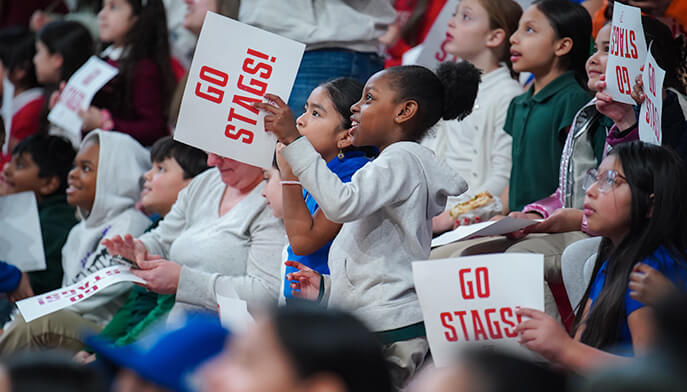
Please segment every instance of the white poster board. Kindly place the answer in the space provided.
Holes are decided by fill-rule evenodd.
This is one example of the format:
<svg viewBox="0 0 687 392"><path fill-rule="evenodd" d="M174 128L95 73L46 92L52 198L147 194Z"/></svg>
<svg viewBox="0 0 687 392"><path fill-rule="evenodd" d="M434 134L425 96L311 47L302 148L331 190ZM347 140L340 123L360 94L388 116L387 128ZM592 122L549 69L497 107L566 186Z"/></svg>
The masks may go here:
<svg viewBox="0 0 687 392"><path fill-rule="evenodd" d="M42 235L35 194L29 191L0 197L0 219L2 226L0 233L0 261L4 261L15 266L25 272L46 270L46 263Z"/></svg>
<svg viewBox="0 0 687 392"><path fill-rule="evenodd" d="M119 265L102 269L92 274L80 281L72 285L19 301L16 304L25 321L28 322L80 302L96 294L106 288L114 284L122 282L130 282L145 283L145 281L131 273L129 266Z"/></svg>
<svg viewBox="0 0 687 392"><path fill-rule="evenodd" d="M657 145L661 145L662 141L662 125L661 120L663 101L663 83L666 73L657 63L649 51L644 67L644 72L642 73L643 89L646 97L641 107L639 118L639 137L641 141Z"/></svg>
<svg viewBox="0 0 687 392"><path fill-rule="evenodd" d="M497 221L489 221L463 226L459 226L454 230L445 233L433 239L431 245L432 247L436 247L459 241L468 239L479 236L490 236L501 235L517 231L542 221L540 220L535 220L507 217Z"/></svg>
<svg viewBox="0 0 687 392"><path fill-rule="evenodd" d="M446 52L444 47L449 40L447 36L448 26L449 21L456 10L459 0L448 0L435 20L428 34L423 42L422 47L416 59L414 59L415 63L426 67L434 71L440 62L447 61L457 61L456 56L451 55Z"/></svg>
<svg viewBox="0 0 687 392"><path fill-rule="evenodd" d="M640 74L640 70L645 61L647 50L641 19L641 11L638 7L627 6L615 1L613 11L612 26L606 72L606 92L616 101L631 104L636 104L631 96L632 87L635 83L636 76Z"/></svg>
<svg viewBox="0 0 687 392"><path fill-rule="evenodd" d="M459 350L469 347L493 347L529 355L529 351L517 342L518 338L514 330L522 318L516 314L516 309L525 307L544 311L544 286L543 255L531 254L494 254L447 259L413 262L412 266L416 290L422 310L427 336L434 361L437 366L445 366L453 363Z"/></svg>
<svg viewBox="0 0 687 392"><path fill-rule="evenodd" d="M106 62L94 56L93 56L85 63L72 75L61 94L58 101L48 115L48 120L52 123L68 131L74 135L80 136L83 121L79 115L79 111L87 109L96 93L109 81L118 73L118 69L110 65Z"/></svg>
<svg viewBox="0 0 687 392"><path fill-rule="evenodd" d="M264 168L271 167L277 138L264 130L264 113L254 108L253 103L263 101L264 93L272 93L287 101L294 83L305 45L213 13L208 11L201 31L186 85L174 136L176 140L219 155Z"/></svg>

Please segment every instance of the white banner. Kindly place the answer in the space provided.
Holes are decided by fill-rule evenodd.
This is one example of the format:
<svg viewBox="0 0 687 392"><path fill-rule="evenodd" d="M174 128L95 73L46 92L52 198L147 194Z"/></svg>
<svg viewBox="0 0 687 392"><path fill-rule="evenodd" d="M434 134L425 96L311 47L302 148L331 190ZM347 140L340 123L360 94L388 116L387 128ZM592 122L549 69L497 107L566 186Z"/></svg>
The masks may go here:
<svg viewBox="0 0 687 392"><path fill-rule="evenodd" d="M83 120L78 114L80 110L86 110L89 106L95 94L109 81L118 73L117 68L110 65L106 62L94 56L93 56L77 70L69 80L61 94L57 103L49 113L48 120L52 123L80 137Z"/></svg>
<svg viewBox="0 0 687 392"><path fill-rule="evenodd" d="M0 261L4 261L15 266L25 272L46 270L46 263L42 235L35 194L30 191L0 197L0 215L2 222L2 229L0 233Z"/></svg>
<svg viewBox="0 0 687 392"><path fill-rule="evenodd" d="M414 62L419 65L425 66L431 70L435 70L439 63L446 61L457 61L456 56L450 55L445 51L444 47L449 40L447 36L449 21L455 12L458 4L460 0L448 0L435 20L430 30L422 44L422 48Z"/></svg>
<svg viewBox="0 0 687 392"><path fill-rule="evenodd" d="M185 89L174 138L179 141L216 154L256 166L271 168L277 138L264 130L264 113L254 108L253 103L263 101L264 93L271 93L280 96L284 101L288 100L304 50L305 45L213 13L208 11L201 31Z"/></svg>
<svg viewBox="0 0 687 392"><path fill-rule="evenodd" d="M422 310L427 336L434 361L437 366L447 366L455 360L460 349L473 346L494 347L527 355L531 355L527 349L520 346L514 329L523 319L515 313L517 308L524 307L544 310L544 286L543 255L533 254L495 254L426 261L417 261L412 264L415 286Z"/></svg>
<svg viewBox="0 0 687 392"><path fill-rule="evenodd" d="M615 101L631 104L636 104L631 96L632 89L636 76L640 74L640 70L645 61L647 50L641 19L641 11L638 7L627 6L615 1L613 11L612 27L606 73L607 93L612 96Z"/></svg>
<svg viewBox="0 0 687 392"><path fill-rule="evenodd" d="M16 304L25 321L28 322L80 302L96 294L105 288L117 283L124 282L128 282L145 283L145 281L130 272L130 267L122 265L109 267L94 273L73 285L55 290L19 301Z"/></svg>
<svg viewBox="0 0 687 392"><path fill-rule="evenodd" d="M463 226L459 226L454 230L443 234L433 239L431 244L432 248L463 240L479 236L490 236L501 235L517 231L542 221L540 220L518 219L506 216L502 219L497 221L489 221Z"/></svg>
<svg viewBox="0 0 687 392"><path fill-rule="evenodd" d="M646 98L641 107L639 118L639 140L658 145L662 144L662 125L661 120L663 101L663 83L666 73L657 63L649 51L644 66L644 71L642 74L643 88Z"/></svg>

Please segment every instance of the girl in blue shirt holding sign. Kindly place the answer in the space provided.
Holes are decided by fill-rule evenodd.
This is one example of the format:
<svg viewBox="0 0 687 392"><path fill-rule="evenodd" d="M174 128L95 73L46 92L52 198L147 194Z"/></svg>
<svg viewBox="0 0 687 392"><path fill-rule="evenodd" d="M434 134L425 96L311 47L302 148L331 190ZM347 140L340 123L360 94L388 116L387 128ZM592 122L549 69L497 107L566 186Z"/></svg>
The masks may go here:
<svg viewBox="0 0 687 392"><path fill-rule="evenodd" d="M338 78L322 84L313 90L307 100L304 113L296 121L296 129L308 140L327 163L327 167L344 182L350 182L352 175L370 160L367 156L376 155L374 148L357 148L352 146L348 131L351 127L350 108L362 95L363 85L358 80L350 78ZM329 250L342 225L328 220L312 196L302 188L286 163L280 161L283 205L283 218L289 241L287 260L297 261L323 274L329 274L328 259ZM292 298L292 288L283 273L282 279L284 283L283 295L287 299ZM285 274L297 272L296 268L286 266Z"/></svg>
<svg viewBox="0 0 687 392"><path fill-rule="evenodd" d="M565 367L578 371L594 368L610 361L618 361L621 357L615 354L640 353L652 342L651 309L630 296L628 279L635 265L640 262L658 270L679 287L684 287L687 280L687 238L681 226L687 217L684 171L680 157L671 150L637 141L618 145L604 160L597 171L590 171L584 210L590 230L603 236L594 268L593 277L578 308L574 338L570 337L557 322L542 312L530 309L520 309L519 315L531 318L521 323L516 329L524 346Z"/></svg>

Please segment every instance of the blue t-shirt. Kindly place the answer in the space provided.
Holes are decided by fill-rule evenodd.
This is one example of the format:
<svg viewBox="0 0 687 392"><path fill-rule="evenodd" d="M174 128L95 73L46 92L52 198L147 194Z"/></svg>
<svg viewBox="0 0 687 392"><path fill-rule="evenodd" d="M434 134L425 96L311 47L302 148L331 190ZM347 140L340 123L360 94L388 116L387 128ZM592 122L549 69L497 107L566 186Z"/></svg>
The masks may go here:
<svg viewBox="0 0 687 392"><path fill-rule="evenodd" d="M343 159L335 158L328 162L327 166L333 173L337 174L341 181L345 183L350 181L354 173L370 161L363 151L358 150L346 151ZM328 255L333 239L316 251L308 255L303 256L295 255L289 245L287 249L288 256L287 260L297 261L305 265L322 274L329 274L328 261ZM312 216L318 208L318 205L314 198L304 189L303 196L309 212ZM284 275L284 294L285 298L292 298L290 284ZM296 268L287 266L285 274L296 272Z"/></svg>
<svg viewBox="0 0 687 392"><path fill-rule="evenodd" d="M687 261L676 261L662 245L652 254L641 262L659 271L669 279L678 287L686 287L687 279ZM627 286L625 294L625 318L621 319L619 326L618 326L620 334L615 344L618 350L614 353L624 355L633 355L632 338L627 321L627 319L631 313L645 305L629 296L631 289ZM607 259L602 265L592 285L589 297L592 301L591 307L593 307L605 284L608 262Z"/></svg>

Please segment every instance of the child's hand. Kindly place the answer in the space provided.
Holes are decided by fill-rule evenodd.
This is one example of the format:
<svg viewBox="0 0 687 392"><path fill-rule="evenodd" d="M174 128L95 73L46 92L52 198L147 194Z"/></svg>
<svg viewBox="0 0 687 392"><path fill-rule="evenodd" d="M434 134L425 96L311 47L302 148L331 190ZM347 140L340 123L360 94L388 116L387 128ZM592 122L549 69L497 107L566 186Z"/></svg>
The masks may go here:
<svg viewBox="0 0 687 392"><path fill-rule="evenodd" d="M253 104L254 107L267 113L264 120L265 126L265 130L273 133L283 144L288 145L301 135L297 129L293 115L287 104L278 96L271 94L265 94L263 97L272 103L257 102Z"/></svg>
<svg viewBox="0 0 687 392"><path fill-rule="evenodd" d="M559 362L563 354L572 342L572 339L558 322L544 312L538 310L527 308L522 308L515 311L519 316L530 318L523 321L516 327L515 331L519 336L519 342L520 344L554 362Z"/></svg>
<svg viewBox="0 0 687 392"><path fill-rule="evenodd" d="M51 109L56 105L59 100L60 96L66 85L66 81L60 81L58 90L53 92L50 97L49 102L49 108Z"/></svg>
<svg viewBox="0 0 687 392"><path fill-rule="evenodd" d="M641 73L636 76L635 80L635 84L634 84L632 89L631 96L639 107L644 101L646 97L643 88L643 84L642 75ZM641 69L643 72L643 67Z"/></svg>
<svg viewBox="0 0 687 392"><path fill-rule="evenodd" d="M641 302L646 305L652 306L657 304L662 299L669 295L678 291L674 284L660 272L653 268L643 263L637 263L634 267L630 277L628 286L631 290L630 297Z"/></svg>
<svg viewBox="0 0 687 392"><path fill-rule="evenodd" d="M131 272L146 281L144 287L154 292L161 294L176 294L182 266L174 262L160 258L161 256L153 255L138 263L140 270L132 269Z"/></svg>
<svg viewBox="0 0 687 392"><path fill-rule="evenodd" d="M292 296L299 298L307 299L313 301L317 301L319 296L320 286L322 283L322 277L319 273L300 263L295 261L285 261L286 266L297 268L300 271L287 274L286 278L291 282L290 287L292 290Z"/></svg>
<svg viewBox="0 0 687 392"><path fill-rule="evenodd" d="M102 123L102 117L100 109L93 106L90 106L87 110L83 111L83 110L79 111L79 115L83 121L82 127L82 131L88 132L99 127Z"/></svg>
<svg viewBox="0 0 687 392"><path fill-rule="evenodd" d="M82 350L75 354L73 358L72 358L74 362L84 365L85 365L96 360L96 356L94 353L92 354Z"/></svg>
<svg viewBox="0 0 687 392"><path fill-rule="evenodd" d="M128 233L124 238L118 235L112 238L103 240L101 244L106 247L110 255L114 256L118 255L132 261L134 261L139 264L149 258L147 250L142 241L136 240Z"/></svg>
<svg viewBox="0 0 687 392"><path fill-rule="evenodd" d="M546 219L534 225L526 227L524 230L525 233L560 233L574 231L579 231L581 228L583 212L581 210L570 208L560 208L554 212Z"/></svg>
<svg viewBox="0 0 687 392"><path fill-rule="evenodd" d="M25 272L22 272L20 281L18 286L13 292L9 293L8 297L11 302L15 302L26 298L34 296L34 293L31 286L28 276Z"/></svg>
<svg viewBox="0 0 687 392"><path fill-rule="evenodd" d="M286 160L282 155L281 152L285 147L284 143L278 142L276 150L276 157L281 179L284 180L297 180L297 177L294 175L290 166Z"/></svg>
<svg viewBox="0 0 687 392"><path fill-rule="evenodd" d="M615 122L616 126L622 130L628 129L637 122L632 105L614 101L612 97L603 91L606 87L605 75L601 75L599 80L595 86L597 91L596 96L597 101L596 106L597 110L602 114L606 116Z"/></svg>

